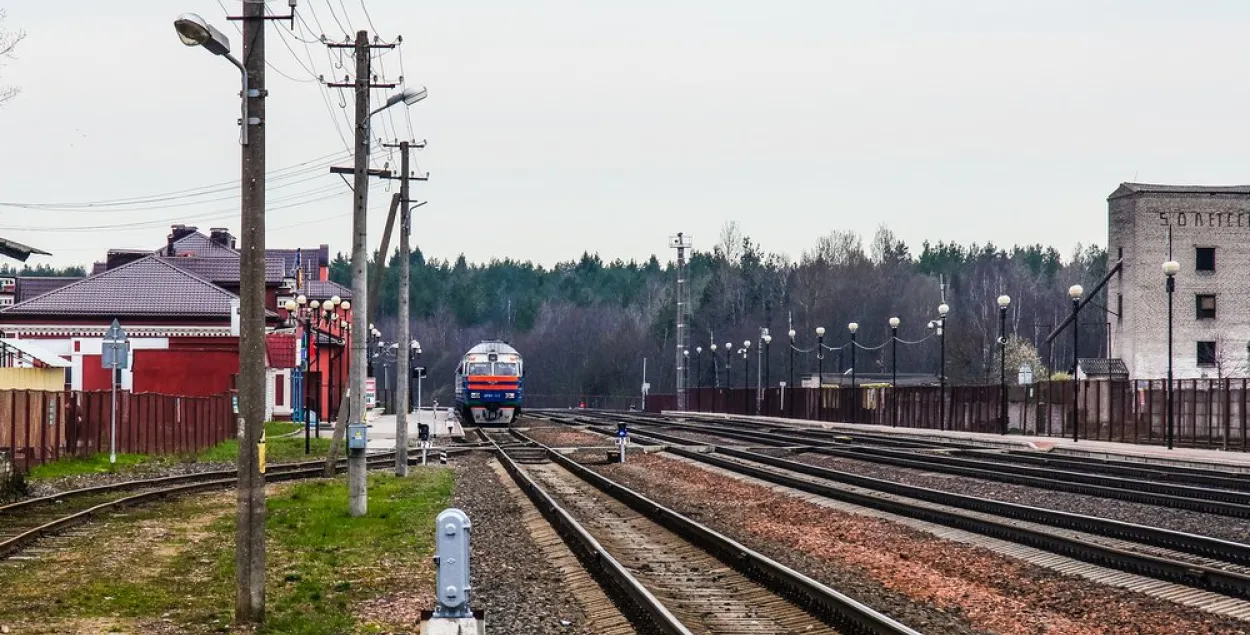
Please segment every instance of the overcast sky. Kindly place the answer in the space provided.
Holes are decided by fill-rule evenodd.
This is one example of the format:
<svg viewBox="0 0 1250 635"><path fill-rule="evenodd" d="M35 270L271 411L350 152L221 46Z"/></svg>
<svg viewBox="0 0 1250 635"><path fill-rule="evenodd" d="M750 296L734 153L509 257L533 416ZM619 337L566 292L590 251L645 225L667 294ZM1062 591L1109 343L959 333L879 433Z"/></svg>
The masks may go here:
<svg viewBox="0 0 1250 635"><path fill-rule="evenodd" d="M411 134L430 143L416 158L431 180L414 185L414 196L430 201L414 218L414 242L430 256L531 259L547 265L595 250L607 259L666 255L666 237L677 230L693 234L696 247L710 248L724 222L732 219L767 250L796 255L835 228L870 234L883 222L918 251L921 240L1051 244L1067 255L1076 243L1106 244L1106 197L1122 181L1223 184L1250 183L1250 84L1244 73L1250 4L1233 0L1186 3L1145 0L834 1L642 0L632 2L363 0L383 40L402 35L406 44L375 62L375 73L398 80L401 55L408 85L427 85L430 98L410 108ZM17 58L0 67L0 84L18 84L23 92L0 110L0 203L74 203L141 197L229 182L238 178L238 72L223 59L180 45L171 23L180 11L197 12L228 34L237 53L241 40L218 0L59 0L0 0L8 15L3 27L27 32ZM298 81L269 72L268 167L272 172L345 150L351 96L318 86L308 71L340 78L353 63L304 40L371 26L360 0L298 0L308 27L269 24L267 55L275 67ZM237 198L227 191L112 210L0 208L0 234L55 253L29 262L88 263L109 247L158 247L172 221L238 228ZM332 251L349 251L351 197L340 179L312 165L270 182L269 242L272 248L330 244ZM370 249L380 241L388 193L380 183L371 193ZM373 121L378 137L407 137L409 120L399 108ZM221 0L235 14L240 0Z"/></svg>

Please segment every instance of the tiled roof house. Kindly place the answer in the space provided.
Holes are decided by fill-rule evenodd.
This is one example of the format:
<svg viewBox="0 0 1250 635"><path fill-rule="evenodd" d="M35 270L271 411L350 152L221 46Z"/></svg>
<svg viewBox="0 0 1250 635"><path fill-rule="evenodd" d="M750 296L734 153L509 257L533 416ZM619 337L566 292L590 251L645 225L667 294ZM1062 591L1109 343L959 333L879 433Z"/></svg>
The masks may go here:
<svg viewBox="0 0 1250 635"><path fill-rule="evenodd" d="M233 389L238 369L238 316L241 254L228 230L214 227L207 236L193 226L175 225L160 249L114 249L84 278L22 278L13 286L14 304L0 311L0 335L7 338L39 340L38 344L71 362L69 386L81 390L107 390L110 374L101 365L102 336L115 318L126 331L133 347L130 368L122 372L122 389L192 396L218 394ZM305 351L304 323L293 322L282 307L286 299L302 294L322 302L336 295L350 301L350 289L328 280L328 245L313 249L267 249L265 261L266 300L269 416L292 416L295 405L306 404L321 420L332 418L344 382L350 338L336 321L319 325L313 350ZM296 290L297 269L303 272L301 289Z"/></svg>

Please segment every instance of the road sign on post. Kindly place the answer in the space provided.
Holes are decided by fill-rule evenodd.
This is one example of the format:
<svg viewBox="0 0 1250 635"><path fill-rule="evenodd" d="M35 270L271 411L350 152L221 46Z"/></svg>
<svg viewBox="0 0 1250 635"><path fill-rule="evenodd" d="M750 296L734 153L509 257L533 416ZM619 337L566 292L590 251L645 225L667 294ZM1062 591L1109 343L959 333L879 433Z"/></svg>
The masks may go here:
<svg viewBox="0 0 1250 635"><path fill-rule="evenodd" d="M118 320L114 319L111 325L104 335L101 354L102 366L110 371L111 389L110 460L110 464L116 464L116 426L117 404L116 392L120 377L120 371L129 367L129 359L130 345L127 334L122 328Z"/></svg>

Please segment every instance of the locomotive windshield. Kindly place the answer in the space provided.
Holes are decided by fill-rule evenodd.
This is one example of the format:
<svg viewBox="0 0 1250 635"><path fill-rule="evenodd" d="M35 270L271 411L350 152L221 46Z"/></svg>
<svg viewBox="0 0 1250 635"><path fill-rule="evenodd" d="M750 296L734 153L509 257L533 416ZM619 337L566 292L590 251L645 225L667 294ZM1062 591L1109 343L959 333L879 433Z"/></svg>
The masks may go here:
<svg viewBox="0 0 1250 635"><path fill-rule="evenodd" d="M468 375L489 375L491 372L491 364L488 362L473 362L468 365Z"/></svg>
<svg viewBox="0 0 1250 635"><path fill-rule="evenodd" d="M517 363L501 362L496 362L494 365L494 374L498 376L516 376L518 373Z"/></svg>

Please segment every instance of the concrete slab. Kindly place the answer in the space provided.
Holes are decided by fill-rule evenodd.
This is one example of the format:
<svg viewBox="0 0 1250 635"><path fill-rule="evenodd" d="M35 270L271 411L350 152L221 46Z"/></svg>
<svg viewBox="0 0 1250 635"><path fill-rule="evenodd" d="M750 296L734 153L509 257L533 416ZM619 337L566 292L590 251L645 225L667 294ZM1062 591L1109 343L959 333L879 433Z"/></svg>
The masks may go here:
<svg viewBox="0 0 1250 635"><path fill-rule="evenodd" d="M1250 453L1207 449L1185 448L1167 449L1163 446L1147 445L1091 440L1074 441L1070 438L1039 436L1011 435L894 427L868 424L856 424L733 414L734 418L801 427L840 431L904 436L940 440L964 441L988 447L1038 451L1075 456L1134 462L1148 462L1191 467L1224 469L1233 472L1250 473ZM727 416L715 413L664 411L666 415L683 415L708 417Z"/></svg>

